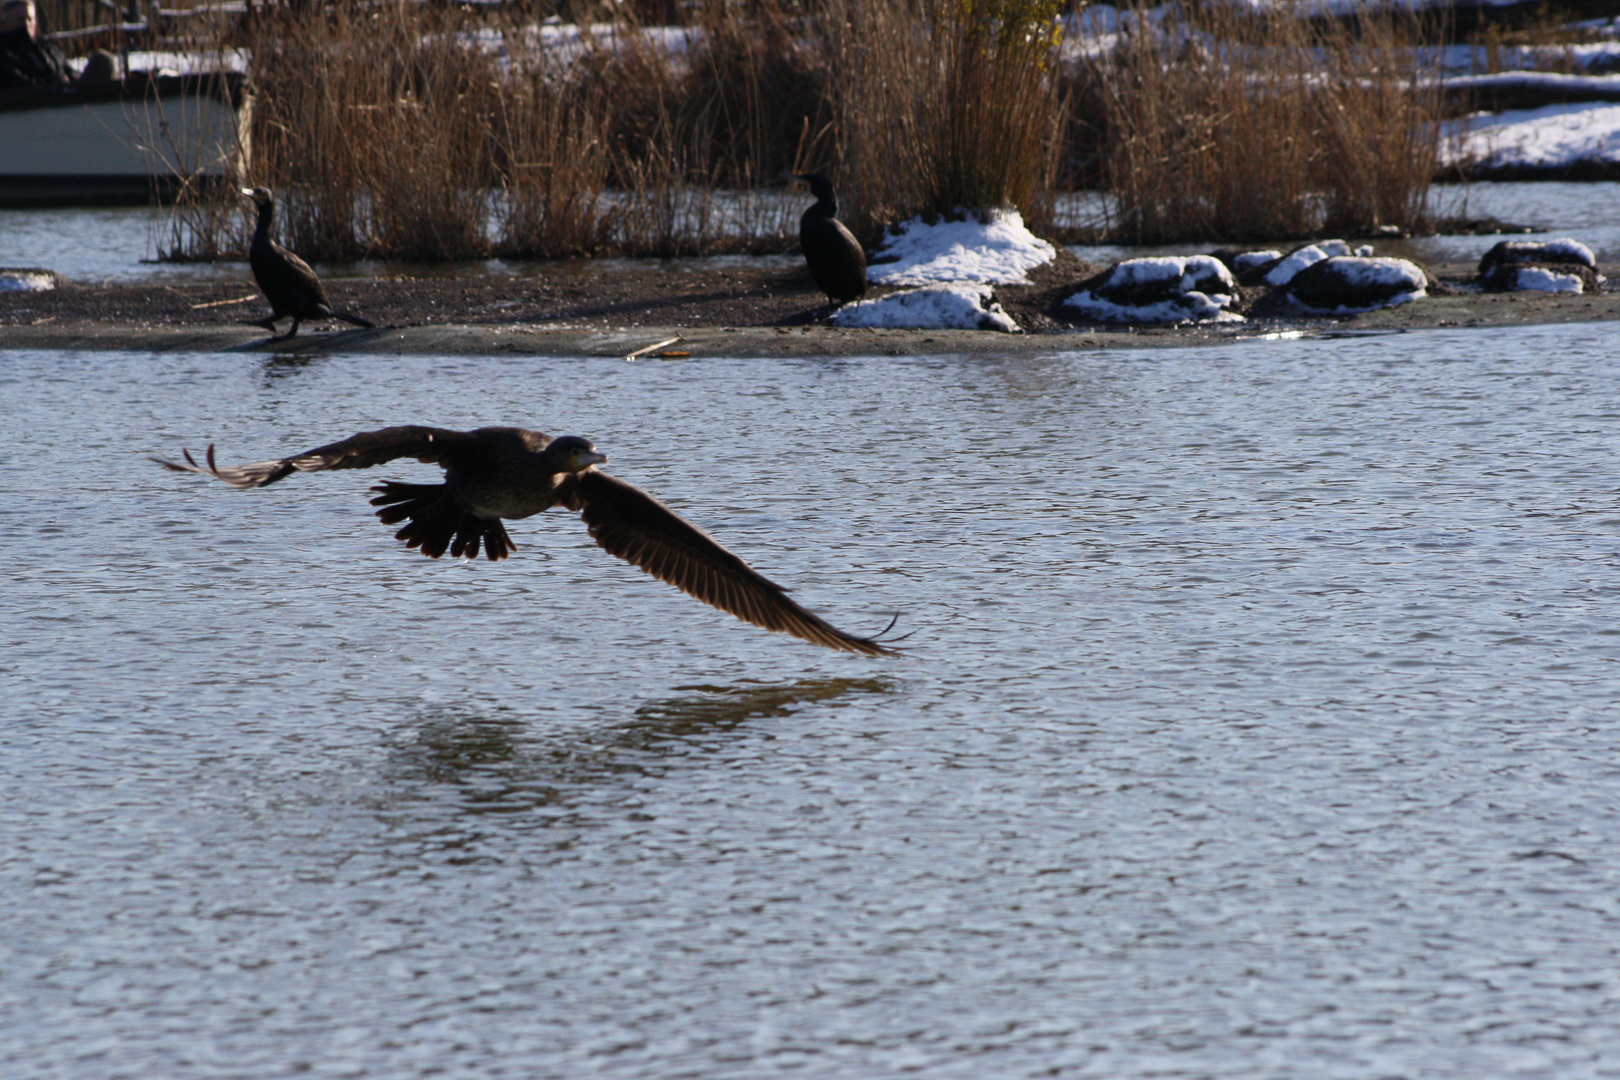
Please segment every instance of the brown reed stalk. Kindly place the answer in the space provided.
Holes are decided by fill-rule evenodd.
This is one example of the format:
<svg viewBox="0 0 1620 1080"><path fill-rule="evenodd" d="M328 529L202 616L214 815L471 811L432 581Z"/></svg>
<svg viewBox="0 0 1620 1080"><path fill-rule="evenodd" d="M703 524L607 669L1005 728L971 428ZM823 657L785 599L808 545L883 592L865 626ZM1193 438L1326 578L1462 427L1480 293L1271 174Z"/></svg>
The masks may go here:
<svg viewBox="0 0 1620 1080"><path fill-rule="evenodd" d="M1087 59L1104 113L1103 164L1117 215L1112 227L1116 238L1138 242L1277 239L1315 235L1326 229L1365 234L1385 224L1414 230L1426 223L1425 197L1437 154L1439 96L1423 89L1410 35L1390 17L1368 16L1357 23L1309 22L1278 8L1248 14L1229 4L1166 10L1157 22L1139 5L1121 46L1109 55Z"/></svg>
<svg viewBox="0 0 1620 1080"><path fill-rule="evenodd" d="M1036 227L1046 223L1059 160L1075 134L1065 85L1083 87L1096 159L1116 199L1115 238L1140 240L1276 238L1419 224L1435 156L1437 96L1419 87L1413 28L1391 21L1317 25L1274 7L1251 15L1228 3L1170 8L1154 29L1129 31L1109 54L1087 57L1066 85L1059 77L1056 0L697 0L677 49L626 15L578 39L560 41L521 12L337 0L322 7L261 8L241 27L220 21L220 39L248 47L256 91L250 180L278 189L284 241L310 259L462 259L498 255L681 254L778 249L791 242L799 203L770 197L782 169L826 171L839 187L843 217L868 241L895 220L1011 205ZM198 193L183 246L199 254L243 250L249 220L233 202L210 204Z"/></svg>
<svg viewBox="0 0 1620 1080"><path fill-rule="evenodd" d="M1422 69L1412 40L1421 28L1410 19L1388 14L1381 17L1362 16L1354 21L1324 27L1322 52L1330 59L1332 93L1313 98L1322 139L1323 228L1327 231L1368 235L1387 225L1414 232L1429 227L1431 216L1427 188L1439 169L1444 101L1442 82Z"/></svg>
<svg viewBox="0 0 1620 1080"><path fill-rule="evenodd" d="M499 209L499 252L507 256L553 258L591 255L607 247L609 214L602 200L611 166L604 132L603 106L590 92L570 93L550 80L543 69L535 69L501 100L495 136L500 152L497 167L506 199Z"/></svg>
<svg viewBox="0 0 1620 1080"><path fill-rule="evenodd" d="M829 0L822 25L831 66L829 92L836 102L839 146L847 206L844 216L860 234L871 236L884 224L917 215L937 216L986 208L1015 207L1036 223L1043 218L1066 119L1056 68L1058 5L1047 0Z"/></svg>

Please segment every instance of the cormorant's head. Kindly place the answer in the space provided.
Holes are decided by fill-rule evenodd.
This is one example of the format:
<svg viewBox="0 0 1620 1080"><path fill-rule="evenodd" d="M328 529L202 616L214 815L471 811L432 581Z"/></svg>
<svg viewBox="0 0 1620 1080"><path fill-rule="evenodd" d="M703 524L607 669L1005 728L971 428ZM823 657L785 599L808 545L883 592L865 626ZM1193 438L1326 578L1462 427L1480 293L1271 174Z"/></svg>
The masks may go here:
<svg viewBox="0 0 1620 1080"><path fill-rule="evenodd" d="M804 182L809 188L812 194L819 200L836 201L832 184L824 175L817 173L783 173L784 176Z"/></svg>
<svg viewBox="0 0 1620 1080"><path fill-rule="evenodd" d="M606 455L597 452L593 444L587 439L577 436L565 436L553 440L544 451L556 464L570 472L582 472L594 465L606 463L608 459Z"/></svg>
<svg viewBox="0 0 1620 1080"><path fill-rule="evenodd" d="M261 186L250 189L242 189L241 194L251 199L257 207L262 208L272 202L272 194L271 189Z"/></svg>

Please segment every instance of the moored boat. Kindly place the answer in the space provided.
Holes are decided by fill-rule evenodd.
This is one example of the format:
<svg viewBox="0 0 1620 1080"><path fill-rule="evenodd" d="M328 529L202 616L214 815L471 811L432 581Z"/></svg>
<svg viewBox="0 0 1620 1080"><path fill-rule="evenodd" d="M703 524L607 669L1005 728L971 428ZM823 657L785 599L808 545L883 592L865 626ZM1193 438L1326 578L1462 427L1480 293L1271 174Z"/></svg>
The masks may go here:
<svg viewBox="0 0 1620 1080"><path fill-rule="evenodd" d="M0 207L86 206L132 204L171 199L183 188L222 183L237 184L247 167L250 96L244 75L234 72L176 75L136 72L123 79L104 82L0 89Z"/></svg>

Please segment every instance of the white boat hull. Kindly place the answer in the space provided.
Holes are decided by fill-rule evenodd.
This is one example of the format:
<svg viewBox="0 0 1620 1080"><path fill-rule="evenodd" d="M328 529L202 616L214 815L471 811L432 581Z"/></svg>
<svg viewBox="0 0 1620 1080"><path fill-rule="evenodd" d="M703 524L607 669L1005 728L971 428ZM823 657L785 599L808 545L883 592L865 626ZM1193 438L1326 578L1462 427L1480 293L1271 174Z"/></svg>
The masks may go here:
<svg viewBox="0 0 1620 1080"><path fill-rule="evenodd" d="M240 76L134 77L121 83L92 87L44 87L7 91L0 98L0 206L106 205L169 198L186 186L236 182L245 173L249 100Z"/></svg>

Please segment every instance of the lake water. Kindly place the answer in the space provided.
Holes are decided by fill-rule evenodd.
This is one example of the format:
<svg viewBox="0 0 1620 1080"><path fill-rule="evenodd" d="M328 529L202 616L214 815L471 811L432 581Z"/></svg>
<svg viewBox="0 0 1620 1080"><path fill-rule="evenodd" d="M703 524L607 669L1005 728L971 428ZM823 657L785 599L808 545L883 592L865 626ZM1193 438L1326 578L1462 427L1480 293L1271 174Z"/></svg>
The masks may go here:
<svg viewBox="0 0 1620 1080"><path fill-rule="evenodd" d="M1620 505L1620 362L1611 325L1568 325L1027 357L690 361L0 353L0 531L8 561L0 624L0 1074L10 1078L675 1077L1578 1077L1608 1075L1620 1052ZM401 548L363 502L369 482L437 475L421 465L310 475L251 493L159 470L144 458L217 441L223 461L253 460L410 420L458 427L504 421L593 436L618 475L661 495L842 628L872 633L898 611L911 651L892 662L832 653L737 623L608 558L560 511L512 525L520 550L505 564L431 562Z"/></svg>
<svg viewBox="0 0 1620 1080"><path fill-rule="evenodd" d="M123 282L176 283L246 279L247 269L243 263L153 263L159 248L171 243L167 211L136 207L104 209L0 210L0 267L45 267L82 283ZM1512 234L1515 239L1548 239L1572 235L1592 248L1601 263L1620 261L1620 182L1482 183L1432 188L1431 204L1446 216L1490 217L1543 230L1532 234ZM402 274L417 276L563 276L580 271L582 264L554 261L492 261L425 265L376 262L320 265L328 276L366 277ZM1422 237L1374 243L1377 252L1434 264L1476 262L1502 235ZM1140 255L1197 253L1215 246L1195 243L1144 247L1104 246L1072 248L1080 257L1102 265ZM1086 193L1066 200L1063 217L1076 225L1101 222L1106 202L1101 195ZM802 266L802 257L796 255L670 260L671 267L744 261L790 269ZM644 265L647 260L594 260L591 268Z"/></svg>

